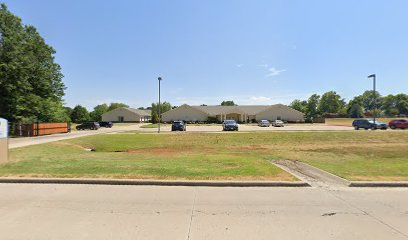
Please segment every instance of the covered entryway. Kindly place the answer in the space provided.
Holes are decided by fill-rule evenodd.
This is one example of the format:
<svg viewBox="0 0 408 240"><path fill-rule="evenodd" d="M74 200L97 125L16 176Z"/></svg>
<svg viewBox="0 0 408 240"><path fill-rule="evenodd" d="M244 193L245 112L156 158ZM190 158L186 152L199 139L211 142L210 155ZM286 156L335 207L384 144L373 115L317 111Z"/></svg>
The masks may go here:
<svg viewBox="0 0 408 240"><path fill-rule="evenodd" d="M246 122L247 118L246 114L236 113L227 113L229 114L224 114L218 115L216 116L218 120L218 121L231 120L235 120L237 122Z"/></svg>

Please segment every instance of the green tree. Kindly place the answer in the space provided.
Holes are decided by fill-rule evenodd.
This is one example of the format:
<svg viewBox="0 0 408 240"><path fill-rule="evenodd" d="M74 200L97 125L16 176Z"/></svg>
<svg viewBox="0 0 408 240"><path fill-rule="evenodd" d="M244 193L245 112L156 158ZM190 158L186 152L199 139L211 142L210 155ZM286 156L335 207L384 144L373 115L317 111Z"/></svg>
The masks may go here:
<svg viewBox="0 0 408 240"><path fill-rule="evenodd" d="M152 112L152 123L158 123L159 120L157 112Z"/></svg>
<svg viewBox="0 0 408 240"><path fill-rule="evenodd" d="M375 95L372 90L368 90L370 91L365 91L361 96L362 101L362 105L365 111L368 112L373 112L373 111L376 106L376 109L381 109L382 98L380 94L376 90ZM374 100L375 97L375 102Z"/></svg>
<svg viewBox="0 0 408 240"><path fill-rule="evenodd" d="M108 106L108 111L114 110L114 109L122 107L128 108L130 107L126 104L122 103L110 103L109 108Z"/></svg>
<svg viewBox="0 0 408 240"><path fill-rule="evenodd" d="M106 113L107 112L109 108L107 104L101 104L96 106L95 106L93 111L90 114L90 119L94 121L101 121L102 119L102 114Z"/></svg>
<svg viewBox="0 0 408 240"><path fill-rule="evenodd" d="M160 113L162 114L172 109L172 105L171 104L167 102L163 102L162 104L161 102ZM151 109L152 115L152 120L153 122L153 117L155 113L159 119L158 106L160 105L157 103L152 103ZM157 121L158 123L158 120Z"/></svg>
<svg viewBox="0 0 408 240"><path fill-rule="evenodd" d="M68 122L70 121L70 117L67 113L67 112L62 103L62 102L55 101L48 99L46 99L40 102L40 108L44 110L38 113L39 120L43 122Z"/></svg>
<svg viewBox="0 0 408 240"><path fill-rule="evenodd" d="M33 26L27 26L23 25L21 19L11 13L7 8L5 4L1 4L0 9L0 106L0 116L6 118L11 121L50 121L54 119L58 120L64 118L61 114L63 111L63 103L62 98L64 94L65 87L62 81L63 76L59 65L54 62L55 49L46 44L44 40ZM53 108L53 112L48 110Z"/></svg>
<svg viewBox="0 0 408 240"><path fill-rule="evenodd" d="M90 117L88 112L86 108L80 105L76 105L73 109L73 110L70 117L72 121L72 122L77 123L82 123L90 120Z"/></svg>
<svg viewBox="0 0 408 240"><path fill-rule="evenodd" d="M318 111L318 107L320 100L320 96L316 94L312 94L314 95L310 96L307 102L305 109L305 113L307 118L313 118L317 117L319 113Z"/></svg>
<svg viewBox="0 0 408 240"><path fill-rule="evenodd" d="M321 114L325 115L330 114L338 114L345 105L345 103L341 96L334 91L330 91L325 93L324 93L321 98L319 103L318 110Z"/></svg>
<svg viewBox="0 0 408 240"><path fill-rule="evenodd" d="M235 101L230 100L232 101L223 101L221 104L221 106L236 106L238 105L233 102Z"/></svg>
<svg viewBox="0 0 408 240"><path fill-rule="evenodd" d="M399 113L399 114L408 115L408 95L406 94L404 94L400 93L402 94L397 94L395 95L396 101L396 108L398 109Z"/></svg>
<svg viewBox="0 0 408 240"><path fill-rule="evenodd" d="M360 96L356 96L358 97L355 97L351 100L349 102L346 107L348 116L354 118L360 118L364 116L363 112L363 104L362 97Z"/></svg>
<svg viewBox="0 0 408 240"><path fill-rule="evenodd" d="M294 102L293 100L289 106L294 109L303 113L306 113L307 103L307 101L303 100L295 99Z"/></svg>
<svg viewBox="0 0 408 240"><path fill-rule="evenodd" d="M387 116L394 116L399 114L399 110L396 105L397 100L394 95L390 94L382 98L381 108Z"/></svg>

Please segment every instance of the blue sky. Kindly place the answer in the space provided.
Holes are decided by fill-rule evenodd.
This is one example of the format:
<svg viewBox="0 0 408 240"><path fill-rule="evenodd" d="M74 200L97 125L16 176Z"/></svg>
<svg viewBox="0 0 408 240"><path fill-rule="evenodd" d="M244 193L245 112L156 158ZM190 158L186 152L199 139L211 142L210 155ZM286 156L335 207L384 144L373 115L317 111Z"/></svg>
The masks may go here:
<svg viewBox="0 0 408 240"><path fill-rule="evenodd" d="M148 106L157 99L157 77L162 75L162 100L178 105L185 103L192 104L218 104L223 100L233 100L239 104L260 104L289 103L296 98L305 98L314 93L320 94L330 90L335 90L347 99L372 88L372 83L366 76L372 73L377 73L378 87L381 94L408 93L408 13L408 1L344 0L333 1L301 0L262 1L218 0L199 1L187 0L160 1L156 0L57 0L6 0L9 9L23 19L23 23L34 25L49 44L56 48L56 61L62 66L65 83L67 87L65 101L68 106L83 105L90 109L95 105L106 102L125 102L133 107Z"/></svg>

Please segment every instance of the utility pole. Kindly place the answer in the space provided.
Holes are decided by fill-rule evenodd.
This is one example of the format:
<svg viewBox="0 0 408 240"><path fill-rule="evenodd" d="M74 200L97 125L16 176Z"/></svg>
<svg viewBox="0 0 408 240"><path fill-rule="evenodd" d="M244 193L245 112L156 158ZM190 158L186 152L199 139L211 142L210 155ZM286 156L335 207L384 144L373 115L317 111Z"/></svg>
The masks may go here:
<svg viewBox="0 0 408 240"><path fill-rule="evenodd" d="M373 78L373 93L374 105L373 118L374 124L376 120L376 107L377 109L376 102L376 75L374 74L372 74L367 77L369 78Z"/></svg>
<svg viewBox="0 0 408 240"><path fill-rule="evenodd" d="M158 125L158 133L160 133L161 116L161 106L160 91L160 83L162 80L162 78L160 77L158 77L158 88L159 86L158 91L159 89L158 96L159 101L158 108L158 120L159 118Z"/></svg>

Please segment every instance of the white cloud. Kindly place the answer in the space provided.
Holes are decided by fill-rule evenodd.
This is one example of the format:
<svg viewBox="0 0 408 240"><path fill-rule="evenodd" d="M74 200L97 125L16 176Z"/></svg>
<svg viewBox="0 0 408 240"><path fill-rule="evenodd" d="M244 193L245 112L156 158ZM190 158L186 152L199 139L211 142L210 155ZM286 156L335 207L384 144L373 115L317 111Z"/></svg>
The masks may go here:
<svg viewBox="0 0 408 240"><path fill-rule="evenodd" d="M262 96L254 96L249 99L252 100L256 102L266 102L271 101L271 98Z"/></svg>
<svg viewBox="0 0 408 240"><path fill-rule="evenodd" d="M274 94L269 97L264 96L244 95L236 95L214 96L208 96L202 97L198 96L190 97L184 97L180 96L175 99L170 101L173 105L179 106L183 104L196 105L206 104L209 105L219 105L222 101L227 100L233 100L236 104L241 105L269 105L281 103L282 104L289 104L295 99L305 99L311 95L311 93L292 93L290 94L286 94L282 95Z"/></svg>
<svg viewBox="0 0 408 240"><path fill-rule="evenodd" d="M268 69L269 73L265 76L270 77L277 76L286 71L285 69L279 69L281 70L274 68L276 67L272 67Z"/></svg>
<svg viewBox="0 0 408 240"><path fill-rule="evenodd" d="M266 68L268 67L268 64L261 64L256 66Z"/></svg>
<svg viewBox="0 0 408 240"><path fill-rule="evenodd" d="M245 65L243 64L237 64L236 67L240 68Z"/></svg>

